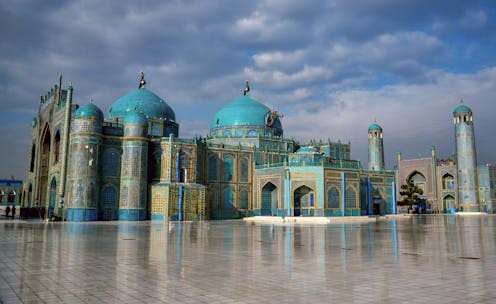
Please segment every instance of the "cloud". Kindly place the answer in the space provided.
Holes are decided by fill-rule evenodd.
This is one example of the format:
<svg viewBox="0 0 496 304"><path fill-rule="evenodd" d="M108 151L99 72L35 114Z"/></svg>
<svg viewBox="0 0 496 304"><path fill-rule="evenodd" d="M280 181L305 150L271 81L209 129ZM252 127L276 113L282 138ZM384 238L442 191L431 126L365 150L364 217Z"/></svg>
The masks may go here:
<svg viewBox="0 0 496 304"><path fill-rule="evenodd" d="M462 97L474 112L476 133L479 149L479 160L483 162L492 162L496 161L491 151L492 125L490 117L496 110L496 67L466 74L444 73L436 72L437 78L430 84L400 84L384 86L378 89L349 89L334 93L328 97L329 102L322 105L318 111L310 111L303 107L287 114L284 120L285 134L307 141L315 137L315 130L319 130L319 135L333 139L351 140L353 147L353 155L366 163L367 151L367 128L375 117L384 130L387 160L390 167L393 165L395 151L402 150L407 157L417 157L417 153L428 154L430 145L438 145L442 156L447 157L453 153L454 141L452 118L452 111Z"/></svg>
<svg viewBox="0 0 496 304"><path fill-rule="evenodd" d="M64 76L64 83L73 82L76 103L86 103L92 98L103 110L107 110L113 101L137 87L140 70L145 72L148 87L166 100L174 109L181 124L181 134L185 136L208 132L209 121L221 107L241 94L246 79L251 80L252 96L285 114L284 125L288 133L305 138L308 125L301 125L296 113L324 121L311 121L317 127L322 126L328 136L354 140L359 136L349 132L348 116L355 110L363 116L349 116L360 123L368 122L375 116L395 115L390 109L402 110L401 105L385 98L388 94L397 98L410 100L411 113L428 106L422 98L414 99L404 98L410 94L421 95L424 88L431 96L446 77L453 77L467 95L479 96L477 92L490 92L482 85L493 86L481 77L476 84L470 80L484 71L490 71L496 64L495 8L493 4L480 4L475 1L340 1L315 0L303 1L263 0L233 3L226 0L200 1L105 1L87 0L38 2L6 0L0 3L0 32L3 41L0 45L0 104L5 114L1 134L28 127L37 109L39 97L55 84L61 71ZM0 158L0 174L13 163L26 162L23 143L29 141L29 130L19 134L19 140L3 146ZM410 149L417 150L421 139L413 138L408 143ZM382 113L367 101L368 97L386 108ZM404 146L406 142L396 137L393 145ZM487 110L482 109L481 125L487 118ZM26 172L20 169L13 174L20 176ZM451 92L441 90L440 97ZM328 120L336 121L333 125L326 125ZM387 125L388 131L397 127Z"/></svg>

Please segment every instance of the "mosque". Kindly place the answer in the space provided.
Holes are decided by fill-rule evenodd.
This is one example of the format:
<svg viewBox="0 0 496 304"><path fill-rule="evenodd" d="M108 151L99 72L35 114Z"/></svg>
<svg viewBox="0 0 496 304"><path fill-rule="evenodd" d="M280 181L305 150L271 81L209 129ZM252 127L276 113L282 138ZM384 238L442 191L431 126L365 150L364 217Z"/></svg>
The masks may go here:
<svg viewBox="0 0 496 304"><path fill-rule="evenodd" d="M33 121L29 171L23 185L21 202L23 207L32 211L43 211L44 217L58 216L68 221L123 220L177 220L234 219L257 215L274 216L351 216L396 213L397 183L401 171L384 170L383 129L374 122L368 129L368 143L369 157L368 168L364 169L359 161L350 158L351 144L327 140L304 145L285 137L280 114L250 96L248 83L240 96L224 106L211 120L209 133L204 137L188 139L179 137L179 128L174 111L164 100L148 89L143 73L138 88L117 99L111 106L106 115L92 102L78 106L73 101L73 87L62 88L62 78L48 93L41 97L37 116Z"/></svg>

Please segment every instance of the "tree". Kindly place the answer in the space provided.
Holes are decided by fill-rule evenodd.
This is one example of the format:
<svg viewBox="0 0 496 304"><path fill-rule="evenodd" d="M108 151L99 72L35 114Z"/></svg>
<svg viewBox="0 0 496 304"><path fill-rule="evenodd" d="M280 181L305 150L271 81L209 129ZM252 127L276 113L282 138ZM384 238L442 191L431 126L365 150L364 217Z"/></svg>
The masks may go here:
<svg viewBox="0 0 496 304"><path fill-rule="evenodd" d="M400 195L402 196L402 200L398 202L399 207L400 206L407 206L411 207L413 205L420 205L423 201L423 199L419 196L423 194L423 193L422 189L421 189L415 185L412 179L408 179L405 184L401 185L400 189Z"/></svg>

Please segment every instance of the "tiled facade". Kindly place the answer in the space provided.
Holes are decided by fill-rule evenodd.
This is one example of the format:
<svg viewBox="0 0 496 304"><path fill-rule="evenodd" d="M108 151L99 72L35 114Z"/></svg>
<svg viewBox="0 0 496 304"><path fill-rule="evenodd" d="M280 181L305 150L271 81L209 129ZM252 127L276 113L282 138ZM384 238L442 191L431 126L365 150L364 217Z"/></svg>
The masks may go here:
<svg viewBox="0 0 496 304"><path fill-rule="evenodd" d="M374 167L370 170L363 169L361 163L350 158L351 144L338 141L314 142L302 148L294 139L285 139L279 114L246 94L230 103L217 113L212 122L210 133L204 138L185 139L178 137L179 128L173 111L161 98L142 86L114 102L106 118L98 107L92 103L79 106L72 106L72 87L62 90L61 83L52 89L51 98L42 98L39 114L33 125L33 149L30 160L32 164L23 191L26 195L22 202L25 207L46 209L46 216L56 215L70 221L170 219L177 220L230 219L256 215L291 216L345 216L395 213L395 171L384 171L384 160L382 130L369 129L369 136L376 136L369 143L374 155ZM70 132L70 137L64 138L64 132Z"/></svg>

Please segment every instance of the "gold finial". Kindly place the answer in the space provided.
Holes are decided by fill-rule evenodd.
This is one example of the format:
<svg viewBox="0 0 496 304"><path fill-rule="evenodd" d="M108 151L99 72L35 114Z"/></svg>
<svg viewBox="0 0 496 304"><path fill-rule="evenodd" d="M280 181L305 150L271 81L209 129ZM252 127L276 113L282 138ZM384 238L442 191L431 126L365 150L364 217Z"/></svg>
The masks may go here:
<svg viewBox="0 0 496 304"><path fill-rule="evenodd" d="M144 73L143 70L140 74L140 79L139 88L144 88L146 84L146 82L144 77Z"/></svg>
<svg viewBox="0 0 496 304"><path fill-rule="evenodd" d="M244 96L248 95L249 90L250 92L249 82L250 81L246 80L246 83L243 93Z"/></svg>

